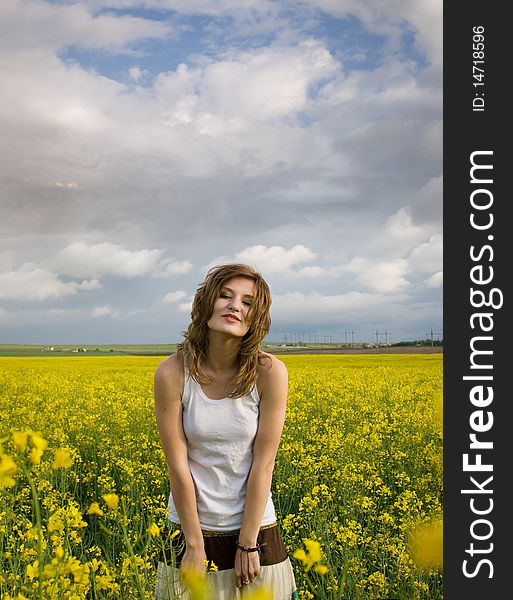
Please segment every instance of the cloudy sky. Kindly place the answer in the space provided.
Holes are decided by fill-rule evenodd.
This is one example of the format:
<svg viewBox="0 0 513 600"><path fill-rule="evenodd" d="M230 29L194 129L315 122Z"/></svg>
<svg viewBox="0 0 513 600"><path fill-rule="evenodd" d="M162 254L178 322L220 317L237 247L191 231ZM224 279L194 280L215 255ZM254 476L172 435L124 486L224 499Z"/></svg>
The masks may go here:
<svg viewBox="0 0 513 600"><path fill-rule="evenodd" d="M268 280L273 294L271 339L376 341L414 340L442 330L442 1L426 0L0 0L0 343L174 343L189 321L191 298L210 266L230 261L246 262L258 268Z"/></svg>

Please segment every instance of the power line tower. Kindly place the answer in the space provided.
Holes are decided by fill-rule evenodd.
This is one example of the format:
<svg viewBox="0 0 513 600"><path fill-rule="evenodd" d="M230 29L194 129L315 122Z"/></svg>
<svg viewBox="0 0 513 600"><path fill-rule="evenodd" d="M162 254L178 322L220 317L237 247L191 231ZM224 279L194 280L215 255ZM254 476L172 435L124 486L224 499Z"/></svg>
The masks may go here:
<svg viewBox="0 0 513 600"><path fill-rule="evenodd" d="M426 333L426 339L430 339L431 343L432 348L434 344L434 336L439 336L444 335L441 333L434 333L432 328L431 328L429 333ZM438 337L437 338L438 341Z"/></svg>
<svg viewBox="0 0 513 600"><path fill-rule="evenodd" d="M391 333L385 330L384 332L378 332L377 329L375 333L376 337L376 344L377 346L382 345L382 341L384 338L384 345L389 346L388 337Z"/></svg>

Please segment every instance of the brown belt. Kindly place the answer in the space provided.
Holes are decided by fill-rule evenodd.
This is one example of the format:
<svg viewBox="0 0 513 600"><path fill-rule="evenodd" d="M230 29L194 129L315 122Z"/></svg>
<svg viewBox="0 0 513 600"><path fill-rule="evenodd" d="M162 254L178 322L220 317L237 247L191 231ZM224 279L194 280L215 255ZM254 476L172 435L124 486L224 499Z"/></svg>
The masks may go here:
<svg viewBox="0 0 513 600"><path fill-rule="evenodd" d="M237 541L239 533L238 531L225 533L221 532L203 531L205 550L209 568L214 564L218 570L224 570L234 568ZM261 527L257 537L257 543L260 547L259 549L260 563L263 567L283 562L287 557L287 553L277 524ZM179 525L172 524L163 528L161 532L161 538L163 545L158 560L179 567L185 550L185 539ZM173 533L179 528L179 533L173 537Z"/></svg>

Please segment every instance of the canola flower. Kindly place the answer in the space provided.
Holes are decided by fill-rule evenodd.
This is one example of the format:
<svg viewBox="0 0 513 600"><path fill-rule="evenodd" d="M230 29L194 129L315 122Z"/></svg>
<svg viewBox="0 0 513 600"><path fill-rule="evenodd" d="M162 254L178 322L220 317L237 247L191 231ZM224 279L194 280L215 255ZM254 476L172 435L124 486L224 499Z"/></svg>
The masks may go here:
<svg viewBox="0 0 513 600"><path fill-rule="evenodd" d="M24 452L27 446L29 434L27 431L13 431L12 436L13 442L16 448L20 452Z"/></svg>
<svg viewBox="0 0 513 600"><path fill-rule="evenodd" d="M410 533L409 543L410 547L410 553L415 564L421 569L428 570L432 569L439 570L443 570L443 523L442 519L436 519L425 523L418 523L414 525Z"/></svg>
<svg viewBox="0 0 513 600"><path fill-rule="evenodd" d="M119 497L117 494L113 493L109 493L102 496L108 508L112 510L117 510L119 505Z"/></svg>
<svg viewBox="0 0 513 600"><path fill-rule="evenodd" d="M181 571L181 582L189 595L188 600L215 600L207 577L205 573L199 573L193 570ZM273 591L269 587L253 584L251 586L244 589L243 598L251 600L274 600ZM217 569L214 565L214 568L210 567L207 571L216 571Z"/></svg>
<svg viewBox="0 0 513 600"><path fill-rule="evenodd" d="M273 590L263 586L255 586L248 590L244 592L244 599L255 600L274 600Z"/></svg>
<svg viewBox="0 0 513 600"><path fill-rule="evenodd" d="M167 470L153 415L152 376L159 357L63 358L0 359L0 598L4 600L148 598L153 598L156 562L162 549L162 529L165 523L168 488ZM282 356L288 368L290 385L287 417L276 462L272 492L286 547L292 559L300 598L359 600L366 598L406 597L413 600L442 600L442 556L427 549L440 547L441 529L430 536L411 525L433 523L441 513L443 472L441 412L442 360L440 355L293 356ZM254 588L255 600L267 600L268 591Z"/></svg>
<svg viewBox="0 0 513 600"><path fill-rule="evenodd" d="M104 512L99 505L98 502L92 502L89 507L87 511L87 514L92 515L94 514L98 516L103 516Z"/></svg>
<svg viewBox="0 0 513 600"><path fill-rule="evenodd" d="M31 438L32 447L30 453L30 459L33 464L36 465L40 464L42 456L46 449L48 445L47 440L42 437L39 433L32 433Z"/></svg>
<svg viewBox="0 0 513 600"><path fill-rule="evenodd" d="M205 575L194 570L185 570L181 569L181 581L188 593L191 600L211 600L211 590L207 579Z"/></svg>
<svg viewBox="0 0 513 600"><path fill-rule="evenodd" d="M55 451L54 458L52 464L52 469L69 469L73 464L73 459L70 453L67 449L59 448Z"/></svg>
<svg viewBox="0 0 513 600"><path fill-rule="evenodd" d="M14 476L17 470L16 464L10 456L6 455L0 455L0 489L5 488L13 487L15 485L15 481Z"/></svg>
<svg viewBox="0 0 513 600"><path fill-rule="evenodd" d="M294 551L293 557L301 562L306 572L313 567L314 571L321 574L326 574L329 568L325 565L317 564L322 561L323 557L320 544L318 541L309 539L304 539L303 542L306 548L306 553L304 549L300 548Z"/></svg>

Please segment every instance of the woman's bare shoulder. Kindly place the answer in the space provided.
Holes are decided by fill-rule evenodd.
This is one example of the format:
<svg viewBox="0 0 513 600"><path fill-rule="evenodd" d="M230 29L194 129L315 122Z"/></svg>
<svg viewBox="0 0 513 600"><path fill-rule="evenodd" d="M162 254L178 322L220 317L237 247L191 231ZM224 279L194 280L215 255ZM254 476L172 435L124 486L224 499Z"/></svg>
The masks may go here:
<svg viewBox="0 0 513 600"><path fill-rule="evenodd" d="M272 382L278 379L287 378L288 375L286 365L278 358L274 355L265 352L261 352L259 361L258 376L259 381L264 384Z"/></svg>
<svg viewBox="0 0 513 600"><path fill-rule="evenodd" d="M155 383L176 388L181 390L183 383L183 362L181 357L175 353L158 362L154 375Z"/></svg>

